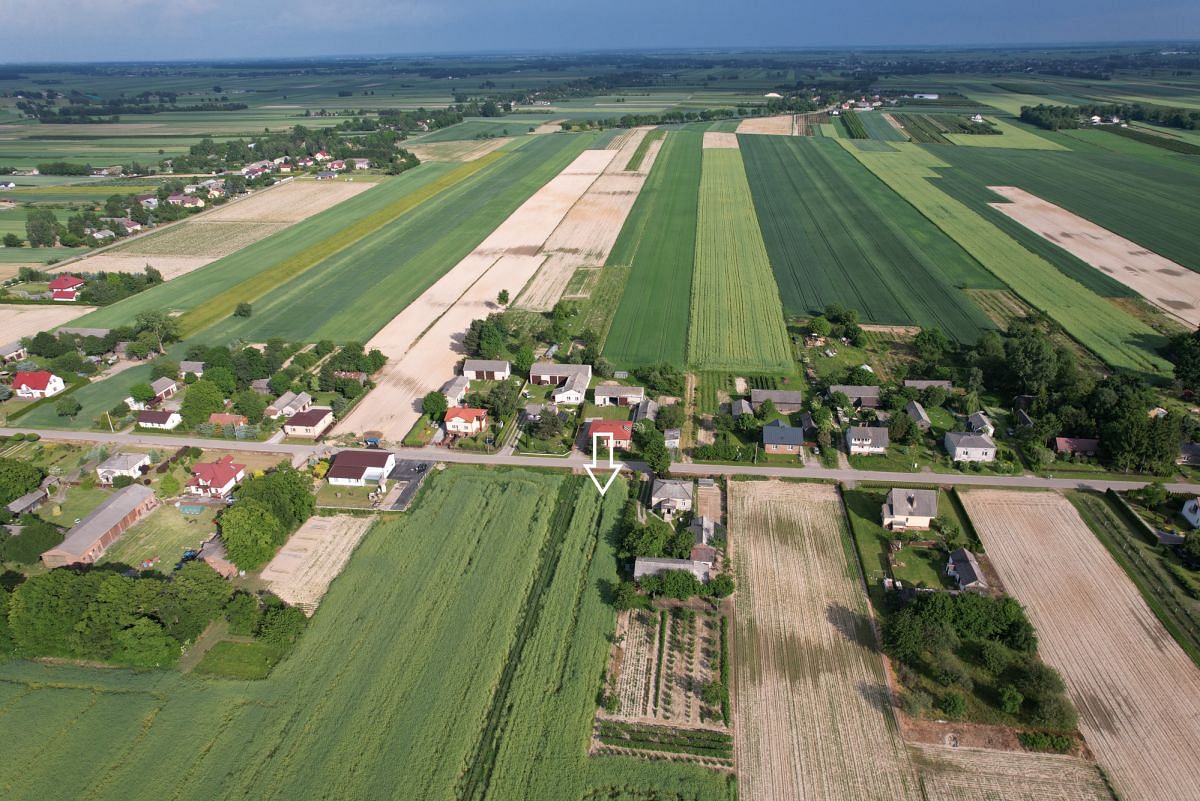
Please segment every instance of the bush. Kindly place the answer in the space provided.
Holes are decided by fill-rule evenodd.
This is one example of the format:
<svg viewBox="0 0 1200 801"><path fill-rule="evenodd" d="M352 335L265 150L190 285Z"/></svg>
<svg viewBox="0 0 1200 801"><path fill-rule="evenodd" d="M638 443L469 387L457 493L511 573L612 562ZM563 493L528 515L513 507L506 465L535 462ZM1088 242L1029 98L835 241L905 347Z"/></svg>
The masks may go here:
<svg viewBox="0 0 1200 801"><path fill-rule="evenodd" d="M961 718L966 713L966 703L965 698L961 692L955 690L951 690L944 694L938 701L938 709L951 719Z"/></svg>
<svg viewBox="0 0 1200 801"><path fill-rule="evenodd" d="M1030 719L1035 725L1051 729L1065 731L1074 729L1078 719L1077 712L1065 696L1060 694L1044 697L1037 701Z"/></svg>
<svg viewBox="0 0 1200 801"><path fill-rule="evenodd" d="M926 692L922 690L912 690L901 695L901 707L903 711L911 717L918 718L923 717L929 713L933 707L932 697Z"/></svg>
<svg viewBox="0 0 1200 801"><path fill-rule="evenodd" d="M257 637L265 643L285 649L291 647L296 641L307 625L307 618L301 610L294 607L277 606L266 609L258 626Z"/></svg>
<svg viewBox="0 0 1200 801"><path fill-rule="evenodd" d="M226 607L225 614L231 634L247 636L253 635L259 623L260 618L258 601L256 597L244 592L237 592L230 600Z"/></svg>
<svg viewBox="0 0 1200 801"><path fill-rule="evenodd" d="M1011 685L1007 685L999 690L999 697L1000 707L1006 714L1015 715L1019 713L1025 698L1016 688Z"/></svg>
<svg viewBox="0 0 1200 801"><path fill-rule="evenodd" d="M1072 741L1070 737L1063 735L1040 731L1030 731L1018 733L1018 738L1021 744L1026 750L1059 753L1066 753L1072 748Z"/></svg>
<svg viewBox="0 0 1200 801"><path fill-rule="evenodd" d="M112 487L115 489L120 489L129 486L133 483L133 478L127 475L115 476L112 482Z"/></svg>

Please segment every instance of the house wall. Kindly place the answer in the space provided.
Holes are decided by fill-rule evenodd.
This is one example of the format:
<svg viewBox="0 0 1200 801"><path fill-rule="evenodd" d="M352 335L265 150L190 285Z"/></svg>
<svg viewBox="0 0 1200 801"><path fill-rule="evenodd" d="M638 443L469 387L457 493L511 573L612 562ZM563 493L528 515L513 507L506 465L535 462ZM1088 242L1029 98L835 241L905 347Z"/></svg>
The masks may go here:
<svg viewBox="0 0 1200 801"><path fill-rule="evenodd" d="M769 454L796 454L800 452L800 445L784 445L771 443L764 445L764 451Z"/></svg>
<svg viewBox="0 0 1200 801"><path fill-rule="evenodd" d="M884 527L891 529L930 529L932 517L895 515L884 518L883 523Z"/></svg>
<svg viewBox="0 0 1200 801"><path fill-rule="evenodd" d="M339 486L365 486L365 478L361 479L341 478L328 478L327 480L329 484Z"/></svg>
<svg viewBox="0 0 1200 801"><path fill-rule="evenodd" d="M995 451L991 448L969 448L961 447L956 449L953 455L954 461L973 462L992 462L995 458Z"/></svg>

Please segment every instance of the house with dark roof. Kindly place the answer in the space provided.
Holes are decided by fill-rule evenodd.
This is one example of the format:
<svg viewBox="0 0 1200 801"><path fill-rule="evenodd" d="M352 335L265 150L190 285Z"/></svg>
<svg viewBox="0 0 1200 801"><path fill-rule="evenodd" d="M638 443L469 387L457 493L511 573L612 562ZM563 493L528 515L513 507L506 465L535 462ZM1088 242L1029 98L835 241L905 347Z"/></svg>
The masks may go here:
<svg viewBox="0 0 1200 801"><path fill-rule="evenodd" d="M110 486L116 478L123 476L133 479L139 478L143 473L143 468L149 468L151 461L149 455L144 453L119 453L111 456L96 467L96 472L99 483Z"/></svg>
<svg viewBox="0 0 1200 801"><path fill-rule="evenodd" d="M181 416L177 411L163 410L146 410L140 412L137 419L137 426L143 428L149 428L165 430L173 430L181 424L182 420Z"/></svg>
<svg viewBox="0 0 1200 801"><path fill-rule="evenodd" d="M1060 456L1095 456L1099 453L1100 445L1100 440L1095 438L1055 437L1053 443L1053 451Z"/></svg>
<svg viewBox="0 0 1200 801"><path fill-rule="evenodd" d="M969 416L967 420L968 427L973 433L991 437L995 435L995 428L989 416L984 411L977 411Z"/></svg>
<svg viewBox="0 0 1200 801"><path fill-rule="evenodd" d="M996 457L996 447L994 442L989 436L967 432L947 432L944 438L944 446L946 451L955 462L978 462L989 463L994 461Z"/></svg>
<svg viewBox="0 0 1200 801"><path fill-rule="evenodd" d="M691 480L655 479L652 486L650 502L652 510L669 522L676 514L689 511L693 508L693 488Z"/></svg>
<svg viewBox="0 0 1200 801"><path fill-rule="evenodd" d="M557 388L551 392L551 398L555 403L567 405L579 405L583 403L592 377L592 366L584 364L560 364L549 362L539 362L530 367L530 382L537 385L553 385Z"/></svg>
<svg viewBox="0 0 1200 801"><path fill-rule="evenodd" d="M950 554L946 568L946 574L956 580L957 585L960 590L986 590L988 585L975 555L964 548L958 548Z"/></svg>
<svg viewBox="0 0 1200 801"><path fill-rule="evenodd" d="M364 486L368 482L377 483L387 478L397 465L394 453L378 449L350 450L339 451L325 477L329 484L348 486Z"/></svg>
<svg viewBox="0 0 1200 801"><path fill-rule="evenodd" d="M744 415L754 415L754 409L749 401L745 399L735 399L731 405L731 416L736 419Z"/></svg>
<svg viewBox="0 0 1200 801"><path fill-rule="evenodd" d="M594 390L594 401L597 406L635 406L641 403L645 396L645 388L636 386L626 386L615 384L598 385Z"/></svg>
<svg viewBox="0 0 1200 801"><path fill-rule="evenodd" d="M880 387L868 385L830 385L828 392L830 399L834 394L841 393L846 395L853 407L864 408L879 408L882 404Z"/></svg>
<svg viewBox="0 0 1200 801"><path fill-rule="evenodd" d="M764 451L769 454L798 454L802 451L804 444L804 434L802 429L791 425L781 420L776 419L763 426L761 430L762 443Z"/></svg>
<svg viewBox="0 0 1200 801"><path fill-rule="evenodd" d="M929 529L933 518L938 515L938 498L936 490L893 488L887 495L881 511L882 525L889 530L898 531L917 529Z"/></svg>
<svg viewBox="0 0 1200 801"><path fill-rule="evenodd" d="M15 341L0 346L0 363L9 363L23 360L27 358L28 353L25 347L19 341Z"/></svg>
<svg viewBox="0 0 1200 801"><path fill-rule="evenodd" d="M885 453L890 444L889 430L885 427L879 426L852 426L847 429L846 439L849 455L880 455Z"/></svg>
<svg viewBox="0 0 1200 801"><path fill-rule="evenodd" d="M156 400L160 402L172 397L177 393L179 388L177 382L173 379L164 376L158 378L151 382L150 386L154 393Z"/></svg>
<svg viewBox="0 0 1200 801"><path fill-rule="evenodd" d="M54 568L77 564L91 564L98 560L112 543L126 530L158 505L151 487L134 484L117 491L71 529L61 544L42 553L41 558L46 567Z"/></svg>
<svg viewBox="0 0 1200 801"><path fill-rule="evenodd" d="M466 359L464 362L462 375L469 380L507 380L511 375L511 367L510 362L503 360Z"/></svg>
<svg viewBox="0 0 1200 801"><path fill-rule="evenodd" d="M802 391L782 390L757 389L751 388L750 404L756 412L765 401L770 400L778 412L788 414L798 411L803 408L803 395Z"/></svg>
<svg viewBox="0 0 1200 801"><path fill-rule="evenodd" d="M933 424L922 404L916 400L912 400L905 406L905 411L921 431L928 431Z"/></svg>
<svg viewBox="0 0 1200 801"><path fill-rule="evenodd" d="M645 398L634 408L633 419L635 423L644 420L648 420L652 421L656 419L659 408L659 404L650 398Z"/></svg>
<svg viewBox="0 0 1200 801"><path fill-rule="evenodd" d="M448 406L460 406L464 401L470 386L470 380L465 376L455 376L442 387L440 391L445 396Z"/></svg>
<svg viewBox="0 0 1200 801"><path fill-rule="evenodd" d="M204 361L188 360L184 360L179 363L179 374L180 378L184 378L189 373L199 378L203 376L205 365Z"/></svg>
<svg viewBox="0 0 1200 801"><path fill-rule="evenodd" d="M911 379L906 379L903 383L903 387L923 390L933 387L937 387L949 391L953 390L953 385L951 381L947 380Z"/></svg>
<svg viewBox="0 0 1200 801"><path fill-rule="evenodd" d="M334 423L334 417L331 407L312 407L304 411L289 416L283 425L285 436L309 439L319 439Z"/></svg>
<svg viewBox="0 0 1200 801"><path fill-rule="evenodd" d="M634 568L634 580L637 581L648 576L656 576L669 571L682 570L692 573L699 581L707 583L711 576L711 565L689 559L681 559L642 557L636 557Z"/></svg>

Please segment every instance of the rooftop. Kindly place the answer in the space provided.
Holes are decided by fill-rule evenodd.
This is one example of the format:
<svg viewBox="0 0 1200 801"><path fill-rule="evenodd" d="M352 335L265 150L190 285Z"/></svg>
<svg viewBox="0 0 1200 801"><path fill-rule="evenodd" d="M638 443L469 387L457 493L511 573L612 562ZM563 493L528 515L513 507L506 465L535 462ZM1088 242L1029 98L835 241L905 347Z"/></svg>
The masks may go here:
<svg viewBox="0 0 1200 801"><path fill-rule="evenodd" d="M938 513L938 499L936 490L895 488L888 493L886 506L890 509L892 514L897 516L936 517Z"/></svg>
<svg viewBox="0 0 1200 801"><path fill-rule="evenodd" d="M91 549L101 537L123 520L129 513L154 495L152 488L138 484L134 484L117 491L70 530L62 543L51 550L81 557Z"/></svg>

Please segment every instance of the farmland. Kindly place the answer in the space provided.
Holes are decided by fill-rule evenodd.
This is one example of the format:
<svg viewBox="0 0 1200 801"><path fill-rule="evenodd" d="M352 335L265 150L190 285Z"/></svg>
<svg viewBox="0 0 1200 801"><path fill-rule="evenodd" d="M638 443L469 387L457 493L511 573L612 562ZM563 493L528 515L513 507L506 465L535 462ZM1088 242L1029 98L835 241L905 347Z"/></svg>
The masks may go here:
<svg viewBox="0 0 1200 801"><path fill-rule="evenodd" d="M730 485L730 530L739 583L736 611L734 646L735 709L739 722L734 735L739 771L739 797L751 801L826 798L844 801L919 798L916 779L892 719L882 663L875 650L874 635L847 536L845 518L836 489L831 486L738 481Z"/></svg>
<svg viewBox="0 0 1200 801"><path fill-rule="evenodd" d="M1120 797L1129 801L1200 795L1200 757L1175 745L1200 736L1200 711L1195 707L1200 696L1200 672L1153 615L1131 582L1064 497L1058 495L979 490L962 493L964 504L1006 587L1024 604L1039 633L1040 649L1047 662L1061 671L1072 699L1080 711L1080 729Z"/></svg>
<svg viewBox="0 0 1200 801"><path fill-rule="evenodd" d="M631 367L663 360L681 364L685 361L696 232L696 216L701 173L701 132L673 131L665 139L653 168L610 254L605 270L615 265L630 265L629 277L605 341L604 355L616 365Z"/></svg>
<svg viewBox="0 0 1200 801"><path fill-rule="evenodd" d="M1073 756L1030 753L1016 753L970 748L954 748L932 745L912 745L910 751L913 761L920 771L926 801L1087 801L1111 801L1112 795L1095 765Z"/></svg>
<svg viewBox="0 0 1200 801"><path fill-rule="evenodd" d="M404 519L381 524L364 539L341 580L335 581L299 646L266 680L249 684L157 673L138 673L14 662L0 665L3 724L20 727L22 761L0 765L0 783L11 798L78 799L86 786L93 798L158 799L169 780L178 799L247 796L262 798L376 796L379 787L403 786L416 798L558 799L611 786L686 793L689 799L728 799L725 778L695 767L586 755L599 674L613 621L598 585L615 578L615 562L602 533L617 516L619 491L601 505L595 493L580 493L581 481L545 474L455 468L431 478L423 496Z"/></svg>
<svg viewBox="0 0 1200 801"><path fill-rule="evenodd" d="M1003 286L958 245L858 163L834 142L812 138L742 137L742 151L758 217L785 308L790 315L808 316L835 302L859 310L864 321L882 324L936 326L958 340L972 341L991 324L961 288L998 288Z"/></svg>
<svg viewBox="0 0 1200 801"><path fill-rule="evenodd" d="M333 580L340 573L372 523L371 518L345 515L327 517L314 517L305 522L290 538L262 572L261 578L269 584L273 592L289 604L301 607L311 615Z"/></svg>
<svg viewBox="0 0 1200 801"><path fill-rule="evenodd" d="M788 341L777 287L763 243L740 150L717 148L704 150L696 225L695 269L692 289L688 350L688 362L703 369L742 368L761 371L787 370L791 364Z"/></svg>
<svg viewBox="0 0 1200 801"><path fill-rule="evenodd" d="M948 166L917 145L901 143L893 145L897 152L864 152L845 141L848 151L952 238L977 260L1026 301L1045 312L1074 338L1084 344L1110 365L1156 375L1168 373L1168 365L1153 352L1161 339L1149 326L1118 310L1044 260L1035 257L964 204L942 192L928 179L936 176L935 168Z"/></svg>

